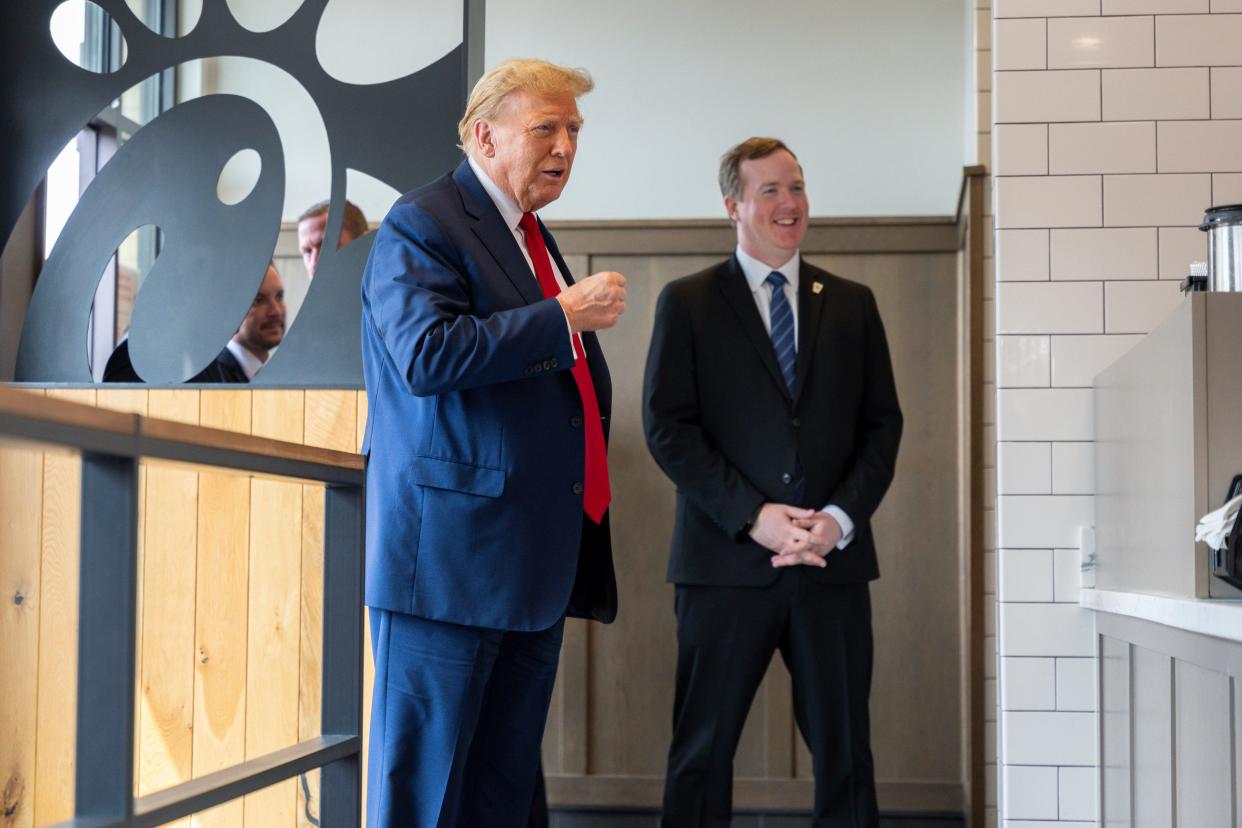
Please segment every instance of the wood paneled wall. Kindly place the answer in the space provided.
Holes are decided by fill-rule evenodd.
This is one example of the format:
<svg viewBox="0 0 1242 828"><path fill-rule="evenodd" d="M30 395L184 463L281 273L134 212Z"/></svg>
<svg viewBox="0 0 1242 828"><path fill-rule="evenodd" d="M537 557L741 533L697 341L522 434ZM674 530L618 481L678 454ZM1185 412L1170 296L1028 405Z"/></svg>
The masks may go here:
<svg viewBox="0 0 1242 828"><path fill-rule="evenodd" d="M138 673L135 795L142 796L319 734L322 586L323 491L321 487L152 463L144 464L140 477ZM0 826L42 826L73 816L80 460L70 453L6 443L0 447L0 633L5 663L0 672ZM365 415L365 396L357 391L114 389L30 390L81 403L339 450L356 451ZM201 826L317 825L319 780L313 772L177 823Z"/></svg>
<svg viewBox="0 0 1242 828"><path fill-rule="evenodd" d="M318 488L151 464L142 481L137 793L144 794L316 734L322 581L322 494ZM896 480L874 521L883 576L873 587L876 663L872 697L873 741L882 809L962 812L964 773L965 543L962 531L959 359L962 326L957 227L945 219L816 221L803 251L814 263L873 287L886 323L906 425ZM611 626L569 623L543 751L552 805L658 807L670 728L675 640L671 587L664 582L674 491L645 451L639 407L641 380L656 298L666 282L718 261L732 250L732 233L724 222L576 224L552 228L574 274L616 269L630 277L629 311L602 339L615 383L610 465L614 477L614 545L621 599L620 619ZM0 828L48 824L71 813L76 617L78 463L73 456L0 447L0 673ZM80 402L338 449L356 449L365 419L365 396L358 391L122 389L46 390ZM789 677L777 658L760 690L736 756L736 808L807 809L813 792L809 756L794 725ZM195 825L301 826L317 813L317 776L311 774L195 817ZM372 676L368 647L366 703Z"/></svg>

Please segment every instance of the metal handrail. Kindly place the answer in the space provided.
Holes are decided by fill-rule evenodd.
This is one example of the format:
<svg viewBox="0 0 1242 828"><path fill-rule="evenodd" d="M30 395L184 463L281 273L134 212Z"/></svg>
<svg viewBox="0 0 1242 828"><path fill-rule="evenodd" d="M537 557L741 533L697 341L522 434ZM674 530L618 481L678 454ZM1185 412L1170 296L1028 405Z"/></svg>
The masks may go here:
<svg viewBox="0 0 1242 828"><path fill-rule="evenodd" d="M154 826L206 809L320 766L321 826L358 825L361 798L362 637L363 536L365 460L359 455L99 409L0 387L0 438L63 446L82 452L81 524L75 816L61 826L112 828ZM138 465L142 458L231 469L251 474L317 482L325 484L321 736L137 799L133 796L137 567Z"/></svg>

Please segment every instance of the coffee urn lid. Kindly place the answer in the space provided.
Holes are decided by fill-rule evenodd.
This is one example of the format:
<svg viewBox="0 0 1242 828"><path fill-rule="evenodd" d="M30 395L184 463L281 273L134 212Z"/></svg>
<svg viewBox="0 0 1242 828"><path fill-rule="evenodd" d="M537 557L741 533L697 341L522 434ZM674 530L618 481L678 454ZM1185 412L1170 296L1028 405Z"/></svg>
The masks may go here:
<svg viewBox="0 0 1242 828"><path fill-rule="evenodd" d="M1242 225L1242 204L1212 206L1205 213L1204 220L1198 229L1206 231L1217 225Z"/></svg>

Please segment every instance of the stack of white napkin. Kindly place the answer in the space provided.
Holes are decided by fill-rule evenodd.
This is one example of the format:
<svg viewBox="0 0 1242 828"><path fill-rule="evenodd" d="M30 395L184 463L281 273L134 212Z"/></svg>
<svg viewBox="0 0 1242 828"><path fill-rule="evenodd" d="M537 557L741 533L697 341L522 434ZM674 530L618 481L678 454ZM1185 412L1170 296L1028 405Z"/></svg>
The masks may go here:
<svg viewBox="0 0 1242 828"><path fill-rule="evenodd" d="M1222 548L1237 519L1239 511L1242 507L1242 494L1225 503L1222 507L1204 516L1200 519L1196 528L1196 541L1202 541L1212 548L1218 550Z"/></svg>

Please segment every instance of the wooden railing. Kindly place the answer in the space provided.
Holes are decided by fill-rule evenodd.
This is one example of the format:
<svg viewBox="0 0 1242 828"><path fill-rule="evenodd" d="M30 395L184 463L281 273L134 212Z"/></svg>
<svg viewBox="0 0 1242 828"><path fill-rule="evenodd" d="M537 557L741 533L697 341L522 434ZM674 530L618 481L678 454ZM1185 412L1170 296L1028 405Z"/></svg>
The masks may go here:
<svg viewBox="0 0 1242 828"><path fill-rule="evenodd" d="M357 825L361 799L362 704L363 672L362 570L364 461L359 455L96 408L11 389L0 389L0 439L81 453L80 521L76 680L76 738L72 816L64 826L154 826L196 813L319 767L318 824ZM141 796L135 796L136 743L140 729L135 720L138 646L140 461L156 461L147 471L169 463L213 467L256 478L308 481L323 487L322 630L318 734ZM12 817L23 804L25 779L14 773L5 788L5 808ZM15 562L31 551L0 533L0 557ZM5 697L2 721L6 730L27 711L10 708L21 700ZM5 522L39 521L39 515L9 512ZM13 602L19 609L24 602L20 585Z"/></svg>

